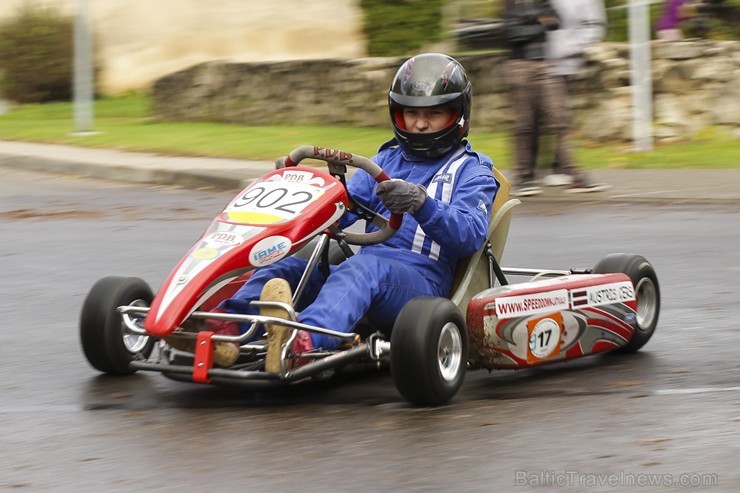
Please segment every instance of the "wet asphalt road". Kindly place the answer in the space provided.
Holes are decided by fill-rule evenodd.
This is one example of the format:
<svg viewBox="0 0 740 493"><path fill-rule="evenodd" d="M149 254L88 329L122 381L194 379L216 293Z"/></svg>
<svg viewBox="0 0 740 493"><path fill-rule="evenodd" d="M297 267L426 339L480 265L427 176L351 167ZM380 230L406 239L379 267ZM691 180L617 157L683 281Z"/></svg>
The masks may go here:
<svg viewBox="0 0 740 493"><path fill-rule="evenodd" d="M79 347L77 324L82 301L96 279L113 273L141 277L155 288L232 195L228 193L134 186L5 170L0 185L0 326L2 330L0 400L0 491L58 492L155 491L464 491L678 491L738 491L740 484L737 459L740 455L740 298L740 211L731 206L559 205L521 205L515 213L503 264L514 267L570 268L591 266L607 253L625 251L645 255L656 267L663 293L663 307L657 333L641 352L627 356L605 355L534 370L471 372L452 404L438 409L413 409L400 398L387 372L344 375L341 379L282 390L252 392L227 390L171 381L154 373L119 379L99 375L86 362Z"/></svg>

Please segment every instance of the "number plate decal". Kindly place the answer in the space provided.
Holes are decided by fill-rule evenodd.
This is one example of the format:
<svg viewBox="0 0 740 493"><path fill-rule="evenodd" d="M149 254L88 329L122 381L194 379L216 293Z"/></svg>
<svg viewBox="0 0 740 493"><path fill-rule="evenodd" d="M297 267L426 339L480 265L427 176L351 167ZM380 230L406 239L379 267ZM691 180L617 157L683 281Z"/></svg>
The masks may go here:
<svg viewBox="0 0 740 493"><path fill-rule="evenodd" d="M255 184L229 204L224 211L229 220L240 223L257 224L272 224L296 218L308 205L316 201L324 193L323 189L309 184L288 182L289 181L266 181Z"/></svg>
<svg viewBox="0 0 740 493"><path fill-rule="evenodd" d="M529 337L528 346L527 359L530 363L557 356L560 352L563 322L561 314L557 312L544 317L534 319L527 321Z"/></svg>

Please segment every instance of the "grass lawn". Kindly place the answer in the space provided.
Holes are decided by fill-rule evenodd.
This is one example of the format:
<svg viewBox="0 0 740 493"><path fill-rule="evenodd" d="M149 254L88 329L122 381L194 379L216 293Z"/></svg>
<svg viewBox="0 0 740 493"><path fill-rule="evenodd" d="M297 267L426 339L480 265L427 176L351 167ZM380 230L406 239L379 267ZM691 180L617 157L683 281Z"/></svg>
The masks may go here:
<svg viewBox="0 0 740 493"><path fill-rule="evenodd" d="M390 129L332 127L328 126L251 126L198 122L156 122L151 115L149 98L143 94L137 93L95 101L94 109L94 135L74 135L74 109L71 103L16 106L0 117L0 140L9 140L65 144L79 146L150 152L167 155L227 157L271 161L298 146L307 144L338 148L369 157L374 155L379 145L392 136ZM633 153L628 143L594 143L575 139L572 144L578 165L587 168L740 168L740 144L728 136L709 130L689 142L659 145L650 153ZM469 138L475 149L492 157L499 168L506 169L512 166L511 146L507 135L501 132L473 132ZM542 152L548 158L550 153Z"/></svg>

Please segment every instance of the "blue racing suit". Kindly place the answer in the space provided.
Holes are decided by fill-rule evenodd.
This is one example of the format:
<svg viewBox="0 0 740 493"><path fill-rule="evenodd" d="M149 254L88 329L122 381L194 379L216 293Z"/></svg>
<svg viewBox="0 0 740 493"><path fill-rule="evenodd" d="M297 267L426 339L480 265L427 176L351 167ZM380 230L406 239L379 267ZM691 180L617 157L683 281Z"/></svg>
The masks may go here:
<svg viewBox="0 0 740 493"><path fill-rule="evenodd" d="M474 152L467 140L443 156L434 159L414 157L404 152L395 139L383 144L373 160L392 178L423 185L427 191L426 201L413 215L405 214L401 227L393 237L381 244L366 246L338 266L332 266L325 282L321 273L315 269L297 307L301 323L349 333L363 317L382 328L390 328L403 307L411 299L421 296L449 296L454 272L459 260L480 248L486 239L491 206L499 185L492 174L493 163L487 156ZM221 304L228 312L257 314L256 308L248 306L250 302L258 299L263 286L270 279L281 276L295 290L306 266L307 260L295 257L289 257L258 270L232 297ZM355 201L387 217L390 213L375 193L375 180L367 173L358 170L347 182L348 192ZM312 342L315 348L333 349L340 343L338 339L311 333ZM338 222L343 229L359 219L349 212ZM375 227L367 225L366 232L373 231Z"/></svg>

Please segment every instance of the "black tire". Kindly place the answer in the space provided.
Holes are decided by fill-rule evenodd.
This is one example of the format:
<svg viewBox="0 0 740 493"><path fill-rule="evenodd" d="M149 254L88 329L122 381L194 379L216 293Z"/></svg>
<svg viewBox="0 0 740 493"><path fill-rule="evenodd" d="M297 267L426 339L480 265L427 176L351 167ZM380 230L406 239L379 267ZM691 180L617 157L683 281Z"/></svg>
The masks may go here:
<svg viewBox="0 0 740 493"><path fill-rule="evenodd" d="M88 361L93 367L102 372L115 375L129 375L136 372L128 367L133 358L140 356L145 359L149 357L155 342L154 338L134 334L127 330L123 322L122 316L117 310L117 306L132 305L149 306L153 298L152 289L140 278L111 276L99 280L90 291L83 304L80 319L80 338L83 351Z"/></svg>
<svg viewBox="0 0 740 493"><path fill-rule="evenodd" d="M446 403L457 393L463 382L467 366L468 348L467 332L464 318L455 304L446 298L421 297L412 300L403 308L394 325L391 337L390 366L395 385L402 396L412 404L418 406L438 406Z"/></svg>
<svg viewBox="0 0 740 493"><path fill-rule="evenodd" d="M595 273L624 273L630 278L634 287L637 300L636 329L631 340L623 347L614 352L629 353L637 351L645 345L652 336L657 326L661 303L660 289L656 273L650 262L640 255L620 253L608 255L598 262L591 271Z"/></svg>

